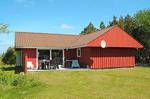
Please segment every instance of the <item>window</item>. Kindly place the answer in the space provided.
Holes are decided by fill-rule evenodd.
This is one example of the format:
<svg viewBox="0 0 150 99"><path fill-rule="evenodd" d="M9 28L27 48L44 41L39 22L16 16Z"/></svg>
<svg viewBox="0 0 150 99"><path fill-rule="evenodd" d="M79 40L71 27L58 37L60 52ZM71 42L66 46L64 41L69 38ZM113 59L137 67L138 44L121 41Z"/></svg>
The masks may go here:
<svg viewBox="0 0 150 99"><path fill-rule="evenodd" d="M77 57L81 57L81 48L77 48Z"/></svg>

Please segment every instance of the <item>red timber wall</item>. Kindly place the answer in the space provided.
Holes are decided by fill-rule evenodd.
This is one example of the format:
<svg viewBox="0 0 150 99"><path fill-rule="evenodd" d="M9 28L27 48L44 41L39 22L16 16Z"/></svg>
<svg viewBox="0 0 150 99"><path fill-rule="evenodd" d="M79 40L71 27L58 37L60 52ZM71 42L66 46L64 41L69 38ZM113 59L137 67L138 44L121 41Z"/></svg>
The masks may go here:
<svg viewBox="0 0 150 99"><path fill-rule="evenodd" d="M91 68L95 69L98 68L109 68L124 67L133 67L135 66L135 62L134 49L120 48L103 48L105 49L101 48L91 48L92 50L90 54L91 54L90 57L91 55L90 60L91 58L92 62Z"/></svg>
<svg viewBox="0 0 150 99"><path fill-rule="evenodd" d="M82 68L86 67L86 66L91 64L90 58L89 54L90 56L90 48L86 47L85 48L81 48L81 57L77 57L77 49L73 49L65 50L65 60L67 60L78 59L79 63ZM69 62L65 62L66 68L68 63Z"/></svg>
<svg viewBox="0 0 150 99"><path fill-rule="evenodd" d="M36 49L22 49L22 52L23 56L22 54L23 58L23 62L25 65L25 62L30 61L31 61L34 66L35 69L36 67ZM26 59L24 58L26 54L27 58Z"/></svg>
<svg viewBox="0 0 150 99"><path fill-rule="evenodd" d="M85 48L81 48L81 57L77 57L77 56L76 54L76 59L78 59L81 67L83 68L87 68L86 67L91 65L92 63L90 59L90 48L86 47Z"/></svg>
<svg viewBox="0 0 150 99"><path fill-rule="evenodd" d="M135 66L135 62L134 49L122 48L103 48L105 49L98 47L84 47L86 48L81 48L81 57L77 57L76 53L76 49L71 49L67 51L65 51L65 59L67 60L74 59L78 59L81 67L86 67L88 66L93 69L104 68L109 68L126 67L133 67ZM67 66L67 62L65 62L66 64Z"/></svg>

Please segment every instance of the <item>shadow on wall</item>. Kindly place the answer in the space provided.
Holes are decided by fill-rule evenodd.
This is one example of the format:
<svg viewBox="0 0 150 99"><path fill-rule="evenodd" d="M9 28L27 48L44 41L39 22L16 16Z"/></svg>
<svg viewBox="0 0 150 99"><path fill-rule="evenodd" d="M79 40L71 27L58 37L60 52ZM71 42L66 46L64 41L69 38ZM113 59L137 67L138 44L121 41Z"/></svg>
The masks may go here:
<svg viewBox="0 0 150 99"><path fill-rule="evenodd" d="M88 62L89 65L89 67L90 69L93 63L93 60L91 59L89 59L89 64Z"/></svg>
<svg viewBox="0 0 150 99"><path fill-rule="evenodd" d="M80 67L83 68L91 68L92 64L93 64L93 60L92 59L88 59L87 61L86 59L86 63L84 60L79 60Z"/></svg>

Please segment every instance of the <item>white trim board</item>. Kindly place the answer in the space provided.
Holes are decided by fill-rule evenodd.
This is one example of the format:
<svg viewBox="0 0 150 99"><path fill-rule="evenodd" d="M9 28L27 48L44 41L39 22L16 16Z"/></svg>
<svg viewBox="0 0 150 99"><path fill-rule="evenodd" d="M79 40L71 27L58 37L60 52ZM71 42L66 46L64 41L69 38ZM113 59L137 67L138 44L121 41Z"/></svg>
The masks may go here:
<svg viewBox="0 0 150 99"><path fill-rule="evenodd" d="M24 47L26 46L22 47L21 46L19 47L15 47L18 48L32 48L45 49L57 49L55 50L60 49L71 49L78 48L87 47L87 45L83 45L83 47L81 44L80 46L76 46L66 47L57 47L53 46L45 47L35 47L37 46L33 47Z"/></svg>

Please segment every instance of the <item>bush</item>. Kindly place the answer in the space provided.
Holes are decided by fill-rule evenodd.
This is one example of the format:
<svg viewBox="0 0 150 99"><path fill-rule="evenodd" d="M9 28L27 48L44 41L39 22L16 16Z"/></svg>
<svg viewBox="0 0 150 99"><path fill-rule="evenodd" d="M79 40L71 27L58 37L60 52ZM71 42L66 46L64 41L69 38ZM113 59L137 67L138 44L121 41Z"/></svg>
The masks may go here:
<svg viewBox="0 0 150 99"><path fill-rule="evenodd" d="M25 75L15 74L8 74L4 72L1 71L0 74L0 84L7 86L20 87L25 87L29 88L39 86L40 84L40 82L32 78L29 78L29 77Z"/></svg>
<svg viewBox="0 0 150 99"><path fill-rule="evenodd" d="M2 62L6 64L12 65L16 63L16 56L15 49L10 47L9 47L6 52L6 54L5 52L2 56Z"/></svg>
<svg viewBox="0 0 150 99"><path fill-rule="evenodd" d="M2 61L2 56L0 56L0 69L4 64Z"/></svg>

